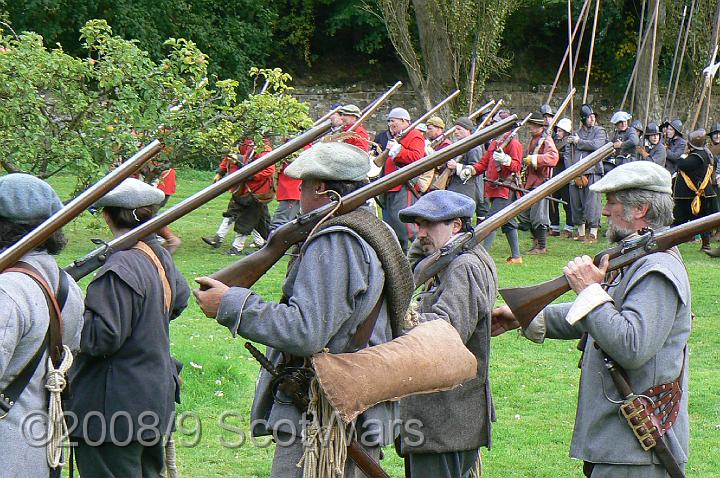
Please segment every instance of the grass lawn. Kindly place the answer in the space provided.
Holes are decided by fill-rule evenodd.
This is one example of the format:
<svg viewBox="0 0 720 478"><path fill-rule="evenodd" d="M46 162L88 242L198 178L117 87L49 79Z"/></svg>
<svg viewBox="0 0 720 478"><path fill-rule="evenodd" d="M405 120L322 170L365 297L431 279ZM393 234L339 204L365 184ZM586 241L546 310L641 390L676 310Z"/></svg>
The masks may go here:
<svg viewBox="0 0 720 478"><path fill-rule="evenodd" d="M186 477L269 477L273 448L265 439L254 444L248 434L249 415L258 365L244 348L242 338L233 339L227 329L206 318L192 300L186 312L171 324L172 352L184 364L182 402L178 409L183 418L176 435L180 473ZM581 463L567 458L574 420L579 372L577 365L579 355L574 342L548 341L541 347L511 333L492 340L491 377L497 414L491 451L483 450L485 477L582 477ZM699 244L686 244L681 247L692 283L693 307L696 318L690 344L690 382L691 452L687 475L691 477L720 477L720 381L717 377L720 345L717 286L720 281L720 263L699 252ZM200 236L214 234L227 202L226 194L176 222L171 226L184 242L175 256L176 263L191 284L194 277L214 272L237 259L221 254L222 249L211 249L200 240ZM580 254L594 254L607 245L584 246L565 239L549 238L549 254L542 256L525 256L523 266L507 266L503 260L510 254L504 235L499 234L491 252L497 264L501 287L533 284L558 276L567 261ZM63 267L93 249L91 238L111 238L102 221L86 213L65 228L70 243L58 260ZM172 205L208 185L212 177L212 172L179 172L178 194L170 200ZM283 259L253 289L268 300L278 300L286 266ZM388 448L383 465L392 477L403 476L402 461ZM63 198L67 198L73 186L72 177L51 180ZM531 243L528 233L521 233L521 250L529 250ZM559 300L572 301L572 293Z"/></svg>

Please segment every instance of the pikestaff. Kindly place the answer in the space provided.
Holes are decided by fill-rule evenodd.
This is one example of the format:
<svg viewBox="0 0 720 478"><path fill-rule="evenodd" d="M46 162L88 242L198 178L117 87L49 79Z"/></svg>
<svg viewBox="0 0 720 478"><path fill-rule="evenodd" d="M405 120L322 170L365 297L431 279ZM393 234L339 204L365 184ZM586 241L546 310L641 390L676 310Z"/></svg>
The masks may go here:
<svg viewBox="0 0 720 478"><path fill-rule="evenodd" d="M687 11L687 5L684 6L681 18L681 23L678 31L678 35L671 68L671 75L669 79L665 97L664 104L662 112L662 118L666 118L665 117L667 111L670 92L672 88L673 80L675 73L677 58L679 50L681 39L682 41L683 28L685 23Z"/></svg>
<svg viewBox="0 0 720 478"><path fill-rule="evenodd" d="M637 73L643 50L644 50L647 39L649 36L650 30L655 20L655 15L653 15L649 22L638 53L635 63L622 100L620 110L624 110L624 107L629 93L636 79Z"/></svg>
<svg viewBox="0 0 720 478"><path fill-rule="evenodd" d="M670 105L666 118L673 118L674 105L684 58L687 42L689 35L696 1L692 0L684 37L683 44L678 64L678 67L673 88Z"/></svg>
<svg viewBox="0 0 720 478"><path fill-rule="evenodd" d="M596 36L599 13L600 7L600 0L596 0L595 12L594 13L593 28L591 37L590 48L584 88L582 104L587 104L587 99L589 87L589 82L591 71L595 40ZM573 127L574 115L571 118L571 128Z"/></svg>
<svg viewBox="0 0 720 478"><path fill-rule="evenodd" d="M557 85L569 55L572 44L579 28L582 19L587 13L591 0L585 0L579 16L574 28L571 36L571 40L568 45L558 70L554 81L547 98L546 103L549 103L552 98L554 94L555 89Z"/></svg>
<svg viewBox="0 0 720 478"><path fill-rule="evenodd" d="M659 4L661 0L655 0L655 5L653 29L651 52L649 63L649 72L647 88L648 89L646 99L643 119L645 124L649 123L649 118L648 118L653 85L654 60L655 56L657 32Z"/></svg>
<svg viewBox="0 0 720 478"><path fill-rule="evenodd" d="M707 98L708 106L709 107L710 94L713 81L720 66L720 62L715 62L718 50L718 45L715 45L713 54L709 64L703 71L703 84L700 93L697 106L689 129L691 131L695 129L699 115L703 105L703 103Z"/></svg>
<svg viewBox="0 0 720 478"><path fill-rule="evenodd" d="M636 56L641 51L643 39L645 38L643 34L644 23L645 19L645 12L647 4L647 0L643 0L642 4L640 21L638 29L638 37L636 51ZM635 97L637 84L633 82L632 89L632 93L630 110L632 111L634 108L634 99Z"/></svg>

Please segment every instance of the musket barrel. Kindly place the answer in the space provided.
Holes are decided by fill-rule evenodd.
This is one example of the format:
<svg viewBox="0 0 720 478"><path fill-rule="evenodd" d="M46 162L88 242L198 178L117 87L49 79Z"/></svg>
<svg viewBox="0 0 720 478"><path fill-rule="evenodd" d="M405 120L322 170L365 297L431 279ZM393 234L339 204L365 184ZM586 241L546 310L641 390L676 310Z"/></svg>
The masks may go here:
<svg viewBox="0 0 720 478"><path fill-rule="evenodd" d="M327 132L331 126L329 120L318 126L313 128L294 138L262 157L252 162L208 187L198 192L153 218L128 232L110 241L106 246L99 248L65 268L72 277L77 280L87 275L100 267L109 253L130 248L141 239L182 217L195 209L220 195L271 165L309 144Z"/></svg>
<svg viewBox="0 0 720 478"><path fill-rule="evenodd" d="M317 223L329 214L337 207L337 214L347 213L361 206L368 200L427 171L472 148L512 128L515 124L516 116L512 115L504 120L477 132L435 153L404 167L341 198L340 205L334 202L301 216L293 221L280 227L272 234L264 247L250 255L230 265L211 275L212 278L220 281L229 286L251 287L272 265L276 263L293 244L304 241Z"/></svg>
<svg viewBox="0 0 720 478"><path fill-rule="evenodd" d="M387 92L377 99L366 108L358 119L348 130L348 132L352 132L369 117L372 116L383 103L402 86L402 81L397 81Z"/></svg>
<svg viewBox="0 0 720 478"><path fill-rule="evenodd" d="M145 163L162 150L162 145L158 140L154 140L99 181L70 202L55 214L46 220L18 242L4 251L0 255L0 271L14 264L25 254L44 242L48 237L68 223L125 179L140 169Z"/></svg>

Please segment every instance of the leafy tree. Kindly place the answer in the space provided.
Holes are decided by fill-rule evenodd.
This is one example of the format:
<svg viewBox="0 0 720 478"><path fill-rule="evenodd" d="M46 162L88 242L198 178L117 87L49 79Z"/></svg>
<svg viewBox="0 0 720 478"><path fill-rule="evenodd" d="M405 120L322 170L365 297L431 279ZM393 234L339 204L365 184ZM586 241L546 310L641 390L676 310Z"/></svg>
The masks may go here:
<svg viewBox="0 0 720 478"><path fill-rule="evenodd" d="M45 178L64 170L77 176L79 188L105 173L110 166L137 151L138 145L158 136L166 143L165 160L176 166L201 161L212 164L244 137L254 137L259 145L263 136L274 134L289 135L311 124L306 107L290 95L289 76L278 70L252 70L250 78L259 77L268 84L263 91L244 98L238 93L238 80L208 80L208 58L192 41L172 38L164 42L166 56L157 64L137 43L113 35L105 20L91 20L80 30L85 58L71 57L59 47L51 50L45 48L41 37L34 33L0 37L0 75L5 79L0 85L0 149L3 153L0 162L7 170L29 172Z"/></svg>

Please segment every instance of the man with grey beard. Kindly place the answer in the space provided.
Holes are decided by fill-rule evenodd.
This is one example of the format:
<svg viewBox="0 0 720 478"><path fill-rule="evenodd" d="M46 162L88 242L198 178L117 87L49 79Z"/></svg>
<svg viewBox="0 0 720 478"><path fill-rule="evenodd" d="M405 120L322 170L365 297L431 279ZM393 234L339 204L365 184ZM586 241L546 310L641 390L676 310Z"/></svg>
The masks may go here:
<svg viewBox="0 0 720 478"><path fill-rule="evenodd" d="M523 332L530 340L541 343L547 338L562 339L582 339L581 377L576 418L570 456L584 461L584 476L595 478L623 477L646 478L665 478L667 471L658 461L656 448L644 449L619 411L626 398L616 390L607 363L614 362L625 376L634 393L631 399L642 398L655 426L681 469L687 464L689 435L687 374L688 362L687 344L691 329L691 303L689 280L680 254L676 248L647 255L618 270L608 272L608 256L603 257L598 268L589 256L576 257L563 270L571 287L578 295L574 302L550 305L543 310ZM590 189L608 195L603 212L608 221L607 237L612 242L632 241L642 229L662 230L672 223L671 173L649 160L623 164L612 170ZM504 306L493 311L493 336L520 326L511 310Z"/></svg>

